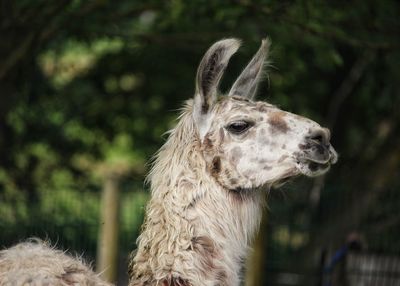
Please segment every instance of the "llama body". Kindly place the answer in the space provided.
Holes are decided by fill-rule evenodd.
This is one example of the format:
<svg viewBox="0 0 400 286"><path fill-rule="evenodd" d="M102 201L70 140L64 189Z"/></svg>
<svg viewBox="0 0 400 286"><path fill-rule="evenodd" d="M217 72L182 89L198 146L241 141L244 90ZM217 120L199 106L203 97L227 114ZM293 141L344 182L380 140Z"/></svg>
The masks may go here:
<svg viewBox="0 0 400 286"><path fill-rule="evenodd" d="M65 286L70 285L93 286L110 286L112 285L101 280L99 276L92 271L80 258L76 258L68 255L63 252L52 247L49 244L39 240L32 240L28 242L21 243L6 250L0 251L0 285L3 286Z"/></svg>
<svg viewBox="0 0 400 286"><path fill-rule="evenodd" d="M275 184L279 185L287 179L300 174L315 176L326 172L337 159L336 153L329 143L329 131L310 120L281 110L265 102L252 102L261 75L269 44L265 40L256 54L234 84L228 96L218 97L217 87L230 57L238 49L239 41L231 39L218 42L211 47L202 59L197 74L195 98L187 103L176 128L172 130L167 141L158 153L149 177L152 191L142 232L138 240L138 249L130 264L131 286L138 285L239 285L241 269L251 241L259 225L265 190Z"/></svg>

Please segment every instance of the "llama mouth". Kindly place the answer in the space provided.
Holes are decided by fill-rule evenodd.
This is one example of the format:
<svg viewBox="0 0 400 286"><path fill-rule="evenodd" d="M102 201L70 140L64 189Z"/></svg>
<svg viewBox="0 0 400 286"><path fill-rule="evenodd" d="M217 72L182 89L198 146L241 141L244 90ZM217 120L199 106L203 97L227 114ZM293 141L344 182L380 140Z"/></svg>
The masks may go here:
<svg viewBox="0 0 400 286"><path fill-rule="evenodd" d="M310 156L306 152L297 157L297 168L300 172L300 173L309 177L314 177L322 175L329 171L331 165L335 164L337 162L338 156L335 150L331 146L323 158L319 156Z"/></svg>
<svg viewBox="0 0 400 286"><path fill-rule="evenodd" d="M314 161L306 160L299 160L297 163L297 168L300 172L302 174L309 177L314 177L322 175L327 172L330 168L331 164L329 162L323 163L319 163Z"/></svg>

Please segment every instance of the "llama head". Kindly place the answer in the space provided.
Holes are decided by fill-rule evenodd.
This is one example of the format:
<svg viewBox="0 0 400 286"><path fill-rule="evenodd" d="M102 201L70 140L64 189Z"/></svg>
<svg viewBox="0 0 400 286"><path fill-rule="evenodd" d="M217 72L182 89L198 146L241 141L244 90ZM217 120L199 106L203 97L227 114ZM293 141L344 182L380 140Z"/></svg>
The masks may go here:
<svg viewBox="0 0 400 286"><path fill-rule="evenodd" d="M269 40L263 40L260 48L232 86L227 96L218 96L218 84L231 56L236 52L241 42L235 39L227 39L217 42L211 46L202 59L197 72L196 85L196 91L193 108L193 116L202 151L210 173L222 187L233 191L259 188L268 185L279 184L296 175L303 174L311 177L323 174L329 169L330 165L337 161L337 154L329 142L330 138L329 131L310 119L281 110L275 106L262 101L253 101L257 86L262 76L269 47Z"/></svg>

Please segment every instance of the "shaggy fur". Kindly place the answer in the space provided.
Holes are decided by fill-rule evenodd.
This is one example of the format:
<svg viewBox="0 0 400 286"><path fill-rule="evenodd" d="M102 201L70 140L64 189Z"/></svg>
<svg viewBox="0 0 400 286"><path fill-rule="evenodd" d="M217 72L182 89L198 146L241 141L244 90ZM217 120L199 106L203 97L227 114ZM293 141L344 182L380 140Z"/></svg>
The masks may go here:
<svg viewBox="0 0 400 286"><path fill-rule="evenodd" d="M244 204L224 190L214 179L205 172L208 168L200 150L201 147L191 114L191 103L189 103L178 125L171 133L169 139L159 152L149 177L151 183L152 197L147 207L143 231L138 240L139 247L130 267L132 278L131 285L237 285L240 280L239 275L241 264L246 255L249 243L260 221L262 201L261 192L256 191L247 198L248 202ZM170 282L180 279L180 282ZM175 146L182 146L178 150Z"/></svg>
<svg viewBox="0 0 400 286"><path fill-rule="evenodd" d="M90 286L94 285L103 286L107 286L112 285L102 281L80 258L72 257L59 250L56 250L47 243L39 240L32 240L27 242L21 243L6 250L0 251L0 286L68 286L73 285Z"/></svg>

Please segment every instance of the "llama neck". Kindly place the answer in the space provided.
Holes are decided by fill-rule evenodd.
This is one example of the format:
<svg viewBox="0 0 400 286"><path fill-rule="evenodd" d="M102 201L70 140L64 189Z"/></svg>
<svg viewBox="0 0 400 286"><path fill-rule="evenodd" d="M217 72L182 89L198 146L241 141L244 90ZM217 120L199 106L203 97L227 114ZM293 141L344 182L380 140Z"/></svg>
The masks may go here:
<svg viewBox="0 0 400 286"><path fill-rule="evenodd" d="M138 250L131 266L131 285L239 285L241 268L247 252L250 241L259 224L261 211L260 194L256 192L250 197L243 200L223 189L206 171L206 165L199 149L199 145L193 132L190 117L182 119L175 130L171 133L170 137L159 153L150 176L152 191L152 196L147 208L144 229L138 240Z"/></svg>

